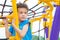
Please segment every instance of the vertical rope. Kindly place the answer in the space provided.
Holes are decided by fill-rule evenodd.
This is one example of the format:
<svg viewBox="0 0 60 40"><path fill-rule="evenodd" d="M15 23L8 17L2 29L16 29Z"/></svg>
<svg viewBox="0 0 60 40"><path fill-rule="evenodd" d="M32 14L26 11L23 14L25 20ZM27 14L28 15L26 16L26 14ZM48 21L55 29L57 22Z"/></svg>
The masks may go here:
<svg viewBox="0 0 60 40"><path fill-rule="evenodd" d="M3 13L5 6L7 0L5 0L2 10L1 16L3 16Z"/></svg>

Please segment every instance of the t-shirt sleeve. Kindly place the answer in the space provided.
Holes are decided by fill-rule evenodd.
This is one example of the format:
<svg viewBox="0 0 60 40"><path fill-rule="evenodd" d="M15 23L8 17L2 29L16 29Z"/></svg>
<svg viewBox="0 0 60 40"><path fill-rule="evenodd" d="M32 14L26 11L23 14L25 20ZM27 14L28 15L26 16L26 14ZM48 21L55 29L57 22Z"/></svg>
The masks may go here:
<svg viewBox="0 0 60 40"><path fill-rule="evenodd" d="M13 30L12 25L11 25L9 29L9 32L11 32L11 34Z"/></svg>
<svg viewBox="0 0 60 40"><path fill-rule="evenodd" d="M15 34L14 27L13 29L12 24L9 29L9 33L10 32L13 37Z"/></svg>

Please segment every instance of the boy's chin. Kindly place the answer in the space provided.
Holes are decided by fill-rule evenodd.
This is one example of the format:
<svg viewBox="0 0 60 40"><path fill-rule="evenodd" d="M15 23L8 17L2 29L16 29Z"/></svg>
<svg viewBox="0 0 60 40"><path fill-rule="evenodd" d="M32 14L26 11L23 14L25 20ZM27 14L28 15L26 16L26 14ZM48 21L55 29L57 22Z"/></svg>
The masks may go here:
<svg viewBox="0 0 60 40"><path fill-rule="evenodd" d="M24 21L26 19L22 19L19 21Z"/></svg>

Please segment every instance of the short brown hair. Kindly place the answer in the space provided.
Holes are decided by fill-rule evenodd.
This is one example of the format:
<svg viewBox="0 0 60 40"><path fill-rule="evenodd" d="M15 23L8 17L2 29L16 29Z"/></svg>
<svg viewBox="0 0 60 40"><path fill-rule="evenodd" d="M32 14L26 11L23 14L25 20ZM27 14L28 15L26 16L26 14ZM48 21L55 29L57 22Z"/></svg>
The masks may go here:
<svg viewBox="0 0 60 40"><path fill-rule="evenodd" d="M27 4L23 3L19 3L21 2L17 3L17 9L20 8L26 8L28 11L28 7Z"/></svg>

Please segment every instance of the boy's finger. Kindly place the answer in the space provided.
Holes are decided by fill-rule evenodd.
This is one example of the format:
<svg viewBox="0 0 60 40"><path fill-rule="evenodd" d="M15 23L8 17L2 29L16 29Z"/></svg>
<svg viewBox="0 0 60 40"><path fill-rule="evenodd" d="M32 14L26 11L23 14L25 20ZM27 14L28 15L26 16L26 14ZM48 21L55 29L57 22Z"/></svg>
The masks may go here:
<svg viewBox="0 0 60 40"><path fill-rule="evenodd" d="M13 24L15 21L15 17L12 21Z"/></svg>

